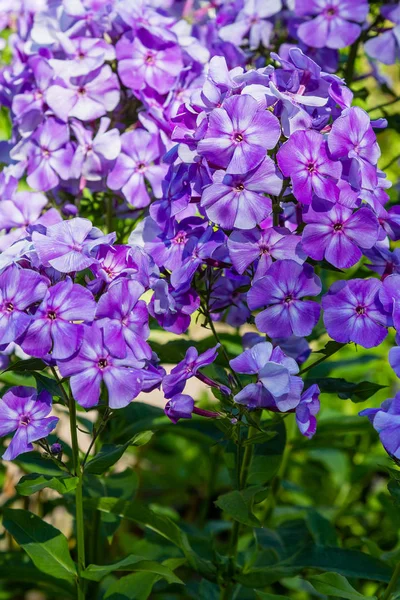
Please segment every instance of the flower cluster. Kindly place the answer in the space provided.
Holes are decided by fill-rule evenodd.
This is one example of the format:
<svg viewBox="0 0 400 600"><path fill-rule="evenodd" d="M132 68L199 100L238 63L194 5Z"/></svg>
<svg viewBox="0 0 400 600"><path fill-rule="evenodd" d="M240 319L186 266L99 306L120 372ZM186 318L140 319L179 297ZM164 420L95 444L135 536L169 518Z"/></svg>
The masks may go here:
<svg viewBox="0 0 400 600"><path fill-rule="evenodd" d="M13 126L10 140L2 148L7 166L0 175L0 337L1 350L9 353L12 343L57 369L69 381L74 399L85 408L95 407L105 396L111 410L124 407L141 393L161 386L167 401L166 414L174 421L196 414L219 417L219 413L200 410L183 388L192 375L218 391L224 411L264 409L277 412L295 412L300 432L309 437L315 433L319 388L305 386L298 369L311 352L307 339L321 321L332 340L371 348L383 342L390 326L399 327L400 261L389 245L400 238L400 213L387 204L389 182L377 166L380 153L374 129L386 127L384 118L372 122L367 112L353 104L353 92L337 74L338 50L356 42L366 27L369 7L366 0L297 0L291 11L278 0L236 0L205 5L119 0L96 3L77 0L20 12L11 40L13 60L0 71L0 102L9 109ZM224 363L231 371L228 387L200 370L217 361L218 345L199 355L194 346L168 376L149 343L149 318L170 334L185 334L196 312L215 334L215 322L222 321L237 329L248 322L260 333L243 339L244 353ZM0 409L11 413L4 434L15 429L25 451L51 423L32 433L34 415L46 415L40 396L34 401L32 390L3 398ZM83 216L86 202L103 202L120 217L135 219L129 237L103 232ZM390 64L398 53L398 25L366 41L368 55ZM344 270L360 265L365 256L374 275L348 278ZM283 43L276 53L270 51L278 37L276 23L284 23L292 43ZM320 266L339 271L338 280L326 290ZM382 7L382 16L398 24L398 8ZM393 349L389 360L400 376L399 348ZM6 14L3 27L13 27L12 16ZM34 191L21 191L22 180Z"/></svg>

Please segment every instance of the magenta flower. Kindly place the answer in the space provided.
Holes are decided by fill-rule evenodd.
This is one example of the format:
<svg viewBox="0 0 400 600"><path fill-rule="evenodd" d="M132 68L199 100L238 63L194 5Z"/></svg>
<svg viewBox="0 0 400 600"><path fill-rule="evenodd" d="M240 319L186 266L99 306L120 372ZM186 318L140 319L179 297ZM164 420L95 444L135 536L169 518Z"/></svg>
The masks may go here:
<svg viewBox="0 0 400 600"><path fill-rule="evenodd" d="M3 271L0 275L0 345L8 344L17 340L20 336L24 334L33 317L26 312L29 307L42 300L46 293L47 289L47 285L46 280L35 271L19 268L14 264Z"/></svg>
<svg viewBox="0 0 400 600"><path fill-rule="evenodd" d="M227 174L223 171L216 171L213 177L214 182L204 189L201 200L201 204L204 208L209 219L222 227L229 229L252 229L271 213L272 205L270 198L266 197L264 193L279 195L282 188L282 179L278 176L276 168L272 160L267 156L260 165L254 170L242 175L233 175Z"/></svg>
<svg viewBox="0 0 400 600"><path fill-rule="evenodd" d="M60 178L66 180L73 176L71 168L74 152L72 144L69 142L70 136L68 126L54 118L50 117L37 129L28 143L26 151L27 155L27 170L28 174L27 181L32 188L42 191L47 191L57 186Z"/></svg>
<svg viewBox="0 0 400 600"><path fill-rule="evenodd" d="M169 92L174 84L183 67L182 56L179 46L175 45L171 45L161 48L154 47L149 48L142 44L138 36L132 41L126 33L119 41L116 46L116 51L118 62L118 73L124 85L133 90L141 90L148 86L161 94L165 94Z"/></svg>
<svg viewBox="0 0 400 600"><path fill-rule="evenodd" d="M301 41L310 46L318 48L326 47L336 49L342 48L352 44L358 38L361 33L361 28L359 24L364 22L367 16L369 8L367 0L296 0L296 14L299 16L312 16L313 18L301 24L298 28L297 33Z"/></svg>
<svg viewBox="0 0 400 600"><path fill-rule="evenodd" d="M195 347L190 347L187 351L184 359L173 368L170 374L165 377L163 381L163 390L166 398L171 398L176 394L180 394L184 389L187 380L194 376L197 376L199 369L211 364L216 360L219 343L216 346L207 350L203 353L199 355Z"/></svg>
<svg viewBox="0 0 400 600"><path fill-rule="evenodd" d="M302 249L312 258L319 261L324 258L336 268L349 268L358 262L362 256L362 249L371 249L377 241L379 230L379 222L371 209L363 208L353 213L352 209L336 204L332 209L326 212L316 212L310 207L307 213L303 215L303 219L307 224L302 235Z"/></svg>
<svg viewBox="0 0 400 600"><path fill-rule="evenodd" d="M322 288L320 278L316 276L312 267L308 264L301 265L291 260L280 260L272 264L266 275L254 282L247 295L248 305L251 310L267 307L258 314L255 319L258 330L267 334L273 338L288 337L292 335L301 337L309 335L318 321L320 313L320 307L316 302L301 299L305 296L315 296L319 294Z"/></svg>
<svg viewBox="0 0 400 600"><path fill-rule="evenodd" d="M136 281L125 278L121 278L111 285L107 292L100 297L96 313L97 322L103 329L105 345L111 354L117 358L125 358L129 351L138 361L151 360L152 352L146 340L149 336L150 332L148 324L148 313L146 303L138 298L145 292L144 287Z"/></svg>
<svg viewBox="0 0 400 600"><path fill-rule="evenodd" d="M153 164L159 160L161 153L160 144L158 136L143 129L138 129L121 135L122 149L110 174L107 179L107 185L114 190L121 190L130 205L141 209L150 203L150 197L146 187L146 180L150 183L155 196L159 198L162 194L161 184L167 172L167 165Z"/></svg>
<svg viewBox="0 0 400 600"><path fill-rule="evenodd" d="M333 159L349 159L350 163L350 183L355 187L362 187L368 189L374 189L378 184L376 164L380 155L380 149L376 140L376 136L372 128L370 119L367 113L359 107L353 107L345 109L340 117L334 121L331 132L328 137L328 145Z"/></svg>
<svg viewBox="0 0 400 600"><path fill-rule="evenodd" d="M112 356L105 346L103 331L97 323L93 323L90 327L86 327L83 342L77 355L66 361L57 362L62 377L70 377L71 390L75 399L82 407L89 408L95 406L99 402L102 382L107 387L109 406L114 409L126 406L140 393L142 384L142 376L140 370L143 366L143 362L138 362L131 353L121 360Z"/></svg>
<svg viewBox="0 0 400 600"><path fill-rule="evenodd" d="M304 263L299 247L301 237L290 233L288 229L268 227L270 228L262 230L255 229L252 231L234 231L230 236L227 243L230 257L233 265L239 274L243 274L248 266L257 261L257 266L254 279L258 279L265 274L272 264L273 259L278 260L289 259L294 260L300 264Z"/></svg>
<svg viewBox="0 0 400 600"><path fill-rule="evenodd" d="M355 279L347 281L337 281L331 286L329 291L322 299L322 306L324 310L324 323L330 337L336 341L344 343L353 342L367 348L377 346L384 340L387 335L388 316L385 312L379 300L379 292L382 285L380 281L375 279Z"/></svg>
<svg viewBox="0 0 400 600"><path fill-rule="evenodd" d="M281 131L279 121L271 112L261 109L255 99L248 94L232 96L225 100L221 108L216 108L210 113L207 131L204 138L198 143L198 152L214 165L218 167L227 168L227 174L243 174L256 167L262 162L266 155L266 151L275 147L280 136Z"/></svg>
<svg viewBox="0 0 400 600"><path fill-rule="evenodd" d="M10 388L4 395L0 401L0 437L4 436L10 433L15 432L12 440L2 457L5 460L12 460L21 454L33 450L32 442L34 442L47 437L56 425L59 419L56 417L48 417L52 407L52 400L50 394L44 390L38 395L35 388L19 386Z"/></svg>
<svg viewBox="0 0 400 600"><path fill-rule="evenodd" d="M120 90L117 76L112 71L110 65L104 65L103 67L83 76L69 78L62 82L62 85L55 84L50 86L46 94L46 102L57 117L65 122L70 118L74 117L83 121L90 121L103 116L108 112L115 109L120 99Z"/></svg>
<svg viewBox="0 0 400 600"><path fill-rule="evenodd" d="M37 309L32 322L23 337L21 345L26 353L36 357L44 357L51 352L51 358L58 360L64 360L69 358L79 350L84 334L84 323L92 323L95 314L96 306L92 293L80 285L74 284L68 276L66 279L49 288L42 302Z"/></svg>
<svg viewBox="0 0 400 600"><path fill-rule="evenodd" d="M70 273L83 270L91 266L97 259L91 255L93 249L102 244L106 244L112 242L115 238L115 234L110 234L106 236L102 236L100 231L93 227L89 220L77 217L68 221L63 221L47 228L45 235L36 231L33 232L32 237L35 249L43 265L47 267L50 266L63 273Z"/></svg>
<svg viewBox="0 0 400 600"><path fill-rule="evenodd" d="M326 142L321 134L315 131L298 131L294 132L278 151L277 156L278 165L285 176L291 178L293 193L297 200L304 204L311 204L313 193L320 198L328 200L332 203L339 200L339 190L337 184L342 172L341 164L328 159Z"/></svg>

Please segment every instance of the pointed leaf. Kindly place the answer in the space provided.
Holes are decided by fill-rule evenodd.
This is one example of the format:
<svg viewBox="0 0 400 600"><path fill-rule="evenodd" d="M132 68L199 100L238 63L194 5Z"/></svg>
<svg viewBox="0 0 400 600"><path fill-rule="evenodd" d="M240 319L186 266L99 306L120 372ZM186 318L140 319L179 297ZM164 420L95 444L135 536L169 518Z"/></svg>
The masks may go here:
<svg viewBox="0 0 400 600"><path fill-rule="evenodd" d="M104 577L109 574L116 571L143 571L150 572L165 578L170 583L184 584L169 568L162 564L152 561L140 556L131 555L117 562L109 565L89 565L82 574L82 577L94 581L99 581Z"/></svg>
<svg viewBox="0 0 400 600"><path fill-rule="evenodd" d="M62 475L58 477L47 475L41 475L33 473L22 477L16 487L17 492L21 495L28 496L45 488L49 488L57 491L62 495L71 492L76 489L78 482L78 478L67 475Z"/></svg>
<svg viewBox="0 0 400 600"><path fill-rule="evenodd" d="M376 600L375 596L372 597L363 595L353 588L345 577L337 573L322 573L324 574L313 576L308 578L309 581L318 592L330 596L334 596L348 600Z"/></svg>

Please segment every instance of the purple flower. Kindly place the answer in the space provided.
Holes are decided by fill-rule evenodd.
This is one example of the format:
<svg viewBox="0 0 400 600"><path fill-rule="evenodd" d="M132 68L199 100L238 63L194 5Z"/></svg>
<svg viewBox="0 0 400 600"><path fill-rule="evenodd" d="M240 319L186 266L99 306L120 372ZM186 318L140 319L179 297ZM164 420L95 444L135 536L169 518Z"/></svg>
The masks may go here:
<svg viewBox="0 0 400 600"><path fill-rule="evenodd" d="M35 249L43 265L47 267L50 266L63 273L70 273L83 270L91 266L96 260L91 254L92 250L97 246L103 243L112 242L115 238L115 234L111 234L104 236L95 228L89 220L77 217L68 221L63 221L47 228L45 235L36 231L33 232L32 237Z"/></svg>
<svg viewBox="0 0 400 600"><path fill-rule="evenodd" d="M395 346L390 349L389 354L389 363L393 370L397 376L398 377L400 377L400 348L399 346Z"/></svg>
<svg viewBox="0 0 400 600"><path fill-rule="evenodd" d="M93 132L89 129L85 129L83 125L79 122L73 122L71 126L74 132L79 144L75 152L73 163L73 169L75 173L80 173L87 181L97 181L102 179L108 172L114 161L120 153L121 149L121 143L119 133L116 128L106 131L110 123L110 118L105 117L101 119L97 133L93 138Z"/></svg>
<svg viewBox="0 0 400 600"><path fill-rule="evenodd" d="M285 176L291 178L293 193L297 200L304 204L311 204L313 192L320 198L334 202L339 199L339 191L337 183L342 171L340 162L334 162L328 158L326 142L321 134L315 131L298 131L294 132L278 151L277 156L278 165Z"/></svg>
<svg viewBox="0 0 400 600"><path fill-rule="evenodd" d="M34 304L42 300L46 293L47 289L47 284L45 279L36 272L26 269L21 269L14 264L3 271L0 275L0 345L8 344L18 339L27 329L32 319L31 315L27 314L27 309Z"/></svg>
<svg viewBox="0 0 400 600"><path fill-rule="evenodd" d="M58 361L58 367L63 377L70 377L71 390L76 401L85 408L90 408L98 404L100 396L102 381L107 388L109 406L113 409L126 407L141 391L142 379L141 369L144 363L137 361L133 355L129 354L123 359L114 358L105 346L103 332L99 325L95 322L90 327L86 327L83 342L77 355L67 361Z"/></svg>
<svg viewBox="0 0 400 600"><path fill-rule="evenodd" d="M52 408L52 400L50 394L44 390L38 394L35 388L18 386L9 389L4 395L0 402L0 436L4 436L10 433L15 432L12 440L2 457L5 460L12 460L21 454L33 450L32 442L46 438L56 425L59 419L56 417L47 417Z"/></svg>
<svg viewBox="0 0 400 600"><path fill-rule="evenodd" d="M354 279L347 281L338 281L333 284L328 292L322 299L322 306L324 310L324 323L331 338L342 343L354 342L366 348L377 346L384 340L387 335L388 316L384 311L378 296L382 285L380 281L375 279Z"/></svg>
<svg viewBox="0 0 400 600"><path fill-rule="evenodd" d="M106 293L102 295L99 301L96 313L97 322L103 329L105 345L111 354L117 358L125 358L129 351L139 361L151 359L152 353L151 348L145 340L149 337L148 314L146 303L139 299L145 291L143 286L136 281L122 278L113 283Z"/></svg>
<svg viewBox="0 0 400 600"><path fill-rule="evenodd" d="M53 70L46 60L41 56L36 55L29 58L27 63L32 72L31 89L23 89L23 93L16 93L12 100L12 111L16 117L19 130L22 134L31 133L42 122L43 118L45 101L44 98L45 93L52 79L54 74Z"/></svg>
<svg viewBox="0 0 400 600"><path fill-rule="evenodd" d="M132 42L126 33L119 41L116 46L116 51L118 62L118 73L124 85L133 90L141 90L148 86L161 94L165 94L169 92L174 84L183 67L181 49L176 45L172 45L162 48L153 47L149 48L144 45L137 36Z"/></svg>
<svg viewBox="0 0 400 600"><path fill-rule="evenodd" d="M396 24L396 26L389 30L378 34L377 36L365 42L364 49L369 56L376 59L381 62L388 65L394 64L400 57L400 9L398 3L381 6L380 11L384 19L390 20Z"/></svg>
<svg viewBox="0 0 400 600"><path fill-rule="evenodd" d="M94 120L103 116L108 112L115 109L120 99L120 90L117 76L112 71L109 65L104 66L86 75L69 78L59 84L51 85L47 91L46 96L46 102L57 117L65 122L70 118L74 117L83 121L89 121Z"/></svg>
<svg viewBox="0 0 400 600"><path fill-rule="evenodd" d="M250 279L245 276L239 276L227 271L224 277L221 275L213 286L210 296L210 312L213 320L222 320L233 327L239 327L245 323L249 318L251 314L246 303L246 294L242 288L248 288L250 284Z"/></svg>
<svg viewBox="0 0 400 600"><path fill-rule="evenodd" d="M313 47L321 48L325 47L336 49L342 48L352 44L358 38L361 33L361 27L357 24L364 22L368 13L369 8L367 0L296 0L296 14L299 16L313 16L314 18L303 23L299 27L297 31L300 40Z"/></svg>
<svg viewBox="0 0 400 600"><path fill-rule="evenodd" d="M295 376L299 371L298 365L293 359L286 356L279 347L273 348L272 343L255 340L256 343L230 362L231 368L237 373L257 375L257 382L246 385L234 398L237 403L246 405L250 408L265 408L283 412L293 409L298 405L303 385L301 378Z"/></svg>
<svg viewBox="0 0 400 600"><path fill-rule="evenodd" d="M252 229L271 213L272 205L270 198L266 197L264 193L279 195L282 188L282 179L278 176L276 168L272 160L267 156L260 165L254 170L242 175L231 175L220 170L215 172L212 184L204 189L201 200L201 204L204 208L209 219L222 227L229 229Z"/></svg>
<svg viewBox="0 0 400 600"><path fill-rule="evenodd" d="M57 186L59 182L59 178L66 180L73 176L71 168L74 152L72 144L69 142L70 136L68 126L52 117L49 117L35 132L27 145L26 151L28 160L27 169L28 174L27 181L32 188L42 191L47 191Z"/></svg>
<svg viewBox="0 0 400 600"><path fill-rule="evenodd" d="M51 58L48 62L60 78L73 77L78 77L83 75L87 75L101 67L105 61L111 61L115 59L115 51L113 46L104 40L88 37L80 37L71 39L67 36L63 36L60 41L66 56L68 60Z"/></svg>
<svg viewBox="0 0 400 600"><path fill-rule="evenodd" d="M216 346L207 350L203 353L199 355L195 347L190 347L187 351L184 359L173 368L170 374L165 377L163 381L163 390L166 398L171 398L176 394L180 394L184 389L187 380L194 376L196 376L199 369L211 364L216 360L219 343Z"/></svg>
<svg viewBox="0 0 400 600"><path fill-rule="evenodd" d="M245 36L249 37L250 50L256 50L261 45L265 47L269 46L271 34L273 30L273 24L265 19L272 16L279 12L282 8L281 0L246 0L243 8L239 13L234 23L226 25L219 30L219 36L222 40L233 43L237 46L241 44Z"/></svg>
<svg viewBox="0 0 400 600"><path fill-rule="evenodd" d="M354 187L363 187L367 189L373 189L378 185L376 164L380 154L379 146L376 140L376 136L372 128L370 119L367 113L359 107L353 107L345 109L340 117L334 121L331 131L328 137L328 145L333 159L348 159L350 162L349 168L350 182Z"/></svg>
<svg viewBox="0 0 400 600"><path fill-rule="evenodd" d="M165 279L159 279L153 286L154 293L148 307L150 313L157 321L162 328L166 330L179 335L187 331L191 321L190 315L194 313L200 306L200 296L191 288L183 291L179 290L177 291L170 287Z"/></svg>
<svg viewBox="0 0 400 600"><path fill-rule="evenodd" d="M319 396L320 392L318 385L312 385L302 394L300 402L296 408L296 422L301 434L309 438L313 437L316 431L317 422L315 416L319 412L320 404Z"/></svg>
<svg viewBox="0 0 400 600"><path fill-rule="evenodd" d="M110 174L107 179L107 185L114 190L121 190L128 202L137 209L147 206L150 202L150 197L146 187L147 180L150 184L154 194L158 199L162 195L161 183L166 174L167 166L153 163L160 159L161 150L158 136L143 129L136 130L124 133L121 137L122 149Z"/></svg>
<svg viewBox="0 0 400 600"><path fill-rule="evenodd" d="M52 359L61 360L67 359L79 350L84 334L84 323L91 323L94 318L96 306L92 293L80 285L74 284L68 276L66 279L49 288L42 302L37 309L32 322L23 337L21 345L26 353L36 357L45 357L50 351Z"/></svg>
<svg viewBox="0 0 400 600"><path fill-rule="evenodd" d="M383 281L379 293L379 299L385 311L392 316L395 329L400 332L400 275L396 274L393 274L386 277Z"/></svg>
<svg viewBox="0 0 400 600"><path fill-rule="evenodd" d="M192 397L188 395L184 394L176 394L168 401L164 409L164 411L168 418L175 424L182 418L191 419L194 408L194 401Z"/></svg>
<svg viewBox="0 0 400 600"><path fill-rule="evenodd" d="M256 167L262 162L266 155L266 151L275 147L280 136L281 131L278 119L270 112L259 108L257 101L248 94L233 96L225 100L221 108L216 108L210 113L207 131L204 138L198 143L198 152L214 165L220 167L227 168L227 173L234 174L243 174Z"/></svg>
<svg viewBox="0 0 400 600"><path fill-rule="evenodd" d="M260 231L256 229L244 232L234 231L230 236L227 243L230 257L233 265L239 274L243 274L247 267L257 260L257 267L254 279L258 279L265 274L274 260L290 259L300 263L305 262L300 256L299 244L302 237L290 233L288 229L271 227Z"/></svg>
<svg viewBox="0 0 400 600"><path fill-rule="evenodd" d="M30 192L25 192L21 191L14 194L10 200L5 200L1 201L0 219L0 229L8 230L13 229L13 231L0 238L0 250L3 250L10 246L14 241L27 236L26 228L30 225L35 224L39 219L43 209L47 205L48 200L43 194Z"/></svg>
<svg viewBox="0 0 400 600"><path fill-rule="evenodd" d="M315 302L301 299L305 296L315 296L319 294L322 288L320 279L316 276L312 267L308 264L301 265L291 260L281 260L273 263L265 276L257 280L249 291L247 297L249 308L253 310L266 306L267 308L259 313L255 319L258 330L265 333L274 338L289 337L293 334L300 337L308 336L318 321L320 313L320 306Z"/></svg>
<svg viewBox="0 0 400 600"><path fill-rule="evenodd" d="M362 208L353 213L351 209L337 203L332 209L326 212L316 212L310 207L307 213L302 216L307 224L302 235L302 249L312 258L319 261L324 258L336 268L349 268L357 263L363 255L361 249L371 249L378 240L379 225L378 221L372 210L368 208Z"/></svg>
<svg viewBox="0 0 400 600"><path fill-rule="evenodd" d="M383 402L380 408L370 409L366 409L360 412L360 416L367 416L375 429L379 434L380 440L388 454L400 460L400 392L398 392L394 398L388 399Z"/></svg>

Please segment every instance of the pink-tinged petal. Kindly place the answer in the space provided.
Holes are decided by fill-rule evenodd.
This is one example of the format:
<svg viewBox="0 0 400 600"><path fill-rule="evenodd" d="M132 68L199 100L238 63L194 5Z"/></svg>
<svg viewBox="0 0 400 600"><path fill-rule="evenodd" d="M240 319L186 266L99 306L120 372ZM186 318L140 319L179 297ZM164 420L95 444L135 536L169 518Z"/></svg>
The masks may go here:
<svg viewBox="0 0 400 600"><path fill-rule="evenodd" d="M101 374L97 368L88 368L71 377L70 382L72 393L75 400L84 408L89 408L98 404L100 396L100 390L102 379Z"/></svg>
<svg viewBox="0 0 400 600"><path fill-rule="evenodd" d="M3 460L13 460L19 455L33 450L33 445L28 443L27 434L27 428L21 425L17 430L12 440L4 454L2 455Z"/></svg>
<svg viewBox="0 0 400 600"><path fill-rule="evenodd" d="M344 233L336 233L338 234L333 234L325 251L325 257L328 262L334 266L341 269L344 268L349 268L357 263L363 255L361 251Z"/></svg>
<svg viewBox="0 0 400 600"><path fill-rule="evenodd" d="M105 371L104 376L104 382L108 390L109 398L109 404L110 408L122 408L128 405L140 393L142 385L142 377L140 371L136 369L112 367L111 369Z"/></svg>

